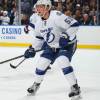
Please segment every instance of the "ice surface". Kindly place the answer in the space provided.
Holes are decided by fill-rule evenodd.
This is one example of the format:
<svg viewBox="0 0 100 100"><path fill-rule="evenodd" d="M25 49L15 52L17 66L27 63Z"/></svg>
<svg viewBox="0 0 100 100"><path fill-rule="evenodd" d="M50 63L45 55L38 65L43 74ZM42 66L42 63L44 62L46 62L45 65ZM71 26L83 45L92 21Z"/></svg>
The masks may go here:
<svg viewBox="0 0 100 100"><path fill-rule="evenodd" d="M9 65L9 63L11 63L15 65L17 65L23 58L18 59L7 63L1 64L0 65L0 100L70 100L68 97L69 89L69 85L67 81L65 79L60 69L61 68L58 68L56 64L55 64L51 66L53 68L49 71L48 71L40 88L35 96L28 96L27 93L27 88L31 86L34 81L34 74L36 58L38 58L38 53L35 59L28 59L24 62L16 69L12 69ZM92 50L78 49L73 57L72 61L72 65L74 66L76 76L77 76L80 87L81 85L82 96L82 100L100 100L100 50ZM23 54L26 49L27 48L16 48L0 47L0 62L7 59L18 56Z"/></svg>

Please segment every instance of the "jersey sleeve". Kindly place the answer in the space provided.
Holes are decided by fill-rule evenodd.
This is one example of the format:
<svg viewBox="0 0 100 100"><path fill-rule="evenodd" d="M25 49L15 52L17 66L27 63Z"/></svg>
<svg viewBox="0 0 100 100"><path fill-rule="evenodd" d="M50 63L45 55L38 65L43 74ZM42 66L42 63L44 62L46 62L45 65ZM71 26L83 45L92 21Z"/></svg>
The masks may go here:
<svg viewBox="0 0 100 100"><path fill-rule="evenodd" d="M37 16L34 12L30 17L29 21L31 22L29 23L35 23L37 20Z"/></svg>
<svg viewBox="0 0 100 100"><path fill-rule="evenodd" d="M31 27L30 33L32 37L32 47L36 50L40 50L41 49L44 42L44 39L39 32L38 32L33 29L32 28L31 26L30 29Z"/></svg>
<svg viewBox="0 0 100 100"><path fill-rule="evenodd" d="M41 37L35 37L33 38L32 47L36 50L41 50L44 43L44 39L40 38L42 39L38 39Z"/></svg>
<svg viewBox="0 0 100 100"><path fill-rule="evenodd" d="M75 38L76 34L76 33L78 30L79 24L76 20L71 17L65 15L59 12L56 12L60 14L56 14L57 17L55 19L55 24L62 30L68 34L66 35L68 35L70 40L73 40Z"/></svg>
<svg viewBox="0 0 100 100"><path fill-rule="evenodd" d="M29 34L31 34L32 38L32 47L36 50L40 50L41 49L44 42L44 40L39 31L38 33L35 29L35 24L31 23L29 23Z"/></svg>
<svg viewBox="0 0 100 100"><path fill-rule="evenodd" d="M77 21L71 17L67 16L64 14L60 12L56 12L55 23L57 26L61 28L66 30L71 27L73 27L73 24L77 23ZM74 26L75 28L75 25Z"/></svg>
<svg viewBox="0 0 100 100"><path fill-rule="evenodd" d="M44 44L44 40L40 33L41 32L36 31L36 22L38 21L39 17L37 14L38 13L34 13L30 18L29 27L29 33L31 34L32 38L32 47L36 50L40 50L41 49L43 44Z"/></svg>

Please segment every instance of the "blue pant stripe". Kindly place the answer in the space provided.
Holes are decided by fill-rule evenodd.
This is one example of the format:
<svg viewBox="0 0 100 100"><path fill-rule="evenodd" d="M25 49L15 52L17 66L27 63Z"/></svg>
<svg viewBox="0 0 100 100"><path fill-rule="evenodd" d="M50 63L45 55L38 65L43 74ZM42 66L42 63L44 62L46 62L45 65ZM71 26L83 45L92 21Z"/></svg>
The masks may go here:
<svg viewBox="0 0 100 100"><path fill-rule="evenodd" d="M64 74L65 75L70 73L73 72L73 68L70 66L68 67L62 68L62 70Z"/></svg>
<svg viewBox="0 0 100 100"><path fill-rule="evenodd" d="M35 73L38 75L44 75L46 72L46 70L41 70L37 68L36 69Z"/></svg>

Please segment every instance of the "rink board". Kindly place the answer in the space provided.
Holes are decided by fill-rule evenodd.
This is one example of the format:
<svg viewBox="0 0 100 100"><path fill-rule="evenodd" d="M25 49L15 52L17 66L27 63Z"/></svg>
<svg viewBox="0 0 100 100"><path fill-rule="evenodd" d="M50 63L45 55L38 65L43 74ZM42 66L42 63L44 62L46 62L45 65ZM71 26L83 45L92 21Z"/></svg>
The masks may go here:
<svg viewBox="0 0 100 100"><path fill-rule="evenodd" d="M28 33L30 34L26 34L24 31L24 26L0 26L0 46L5 46L9 47L7 46L13 47L11 46L16 47L26 47L30 45L31 43L32 45L33 37L34 32L32 30ZM77 34L78 44L78 48L95 49L100 49L100 26L81 26L80 25L79 30Z"/></svg>

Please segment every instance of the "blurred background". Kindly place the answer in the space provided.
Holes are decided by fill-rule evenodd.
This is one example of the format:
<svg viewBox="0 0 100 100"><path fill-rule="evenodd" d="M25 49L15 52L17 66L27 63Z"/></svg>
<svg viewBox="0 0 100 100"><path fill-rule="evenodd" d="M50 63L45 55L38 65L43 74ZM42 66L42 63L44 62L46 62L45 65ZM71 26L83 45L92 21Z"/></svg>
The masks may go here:
<svg viewBox="0 0 100 100"><path fill-rule="evenodd" d="M100 25L100 0L51 0L52 2L52 9L55 9L60 11L69 16L71 16L77 20L78 20L81 25ZM38 1L36 0L0 0L0 25L24 25L28 23L29 22L29 18L32 14L33 12L34 14L34 4Z"/></svg>

